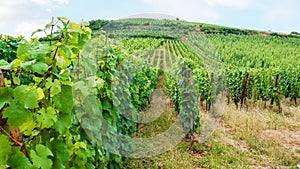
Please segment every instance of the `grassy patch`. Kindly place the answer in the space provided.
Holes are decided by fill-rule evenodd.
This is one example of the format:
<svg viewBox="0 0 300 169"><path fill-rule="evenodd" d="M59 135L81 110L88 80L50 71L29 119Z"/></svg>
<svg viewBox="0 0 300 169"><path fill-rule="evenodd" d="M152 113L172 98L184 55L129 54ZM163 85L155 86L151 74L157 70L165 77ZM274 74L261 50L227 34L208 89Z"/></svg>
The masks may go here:
<svg viewBox="0 0 300 169"><path fill-rule="evenodd" d="M153 169L180 169L184 168L189 169L196 168L193 155L188 151L183 150L185 146L183 145L178 145L174 150L166 152L160 155L152 157L140 159L132 159L128 161L125 162L124 168L133 169L144 169L142 168Z"/></svg>
<svg viewBox="0 0 300 169"><path fill-rule="evenodd" d="M210 143L202 144L195 145L195 150L196 148L199 153L201 153L202 158L199 159L198 163L201 167L208 168L222 168L220 167L229 168L248 168L247 155L247 153L245 153L232 146L228 145L225 145L222 143L214 141L210 141Z"/></svg>

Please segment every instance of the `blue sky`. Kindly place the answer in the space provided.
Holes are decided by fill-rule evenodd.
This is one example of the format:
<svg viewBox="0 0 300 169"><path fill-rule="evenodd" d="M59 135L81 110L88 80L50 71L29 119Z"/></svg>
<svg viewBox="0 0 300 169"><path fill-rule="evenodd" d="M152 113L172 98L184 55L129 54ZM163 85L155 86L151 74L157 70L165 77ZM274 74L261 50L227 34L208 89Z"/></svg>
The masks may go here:
<svg viewBox="0 0 300 169"><path fill-rule="evenodd" d="M69 18L73 21L80 22L83 18L86 22L92 19L117 19L141 13L159 13L171 15L185 20L192 21L237 27L279 32L289 33L292 31L300 32L300 0L105 0L16 0L0 0L0 34L10 34L16 36L21 34L27 36L37 28L41 28L50 21L52 16L64 16Z"/></svg>

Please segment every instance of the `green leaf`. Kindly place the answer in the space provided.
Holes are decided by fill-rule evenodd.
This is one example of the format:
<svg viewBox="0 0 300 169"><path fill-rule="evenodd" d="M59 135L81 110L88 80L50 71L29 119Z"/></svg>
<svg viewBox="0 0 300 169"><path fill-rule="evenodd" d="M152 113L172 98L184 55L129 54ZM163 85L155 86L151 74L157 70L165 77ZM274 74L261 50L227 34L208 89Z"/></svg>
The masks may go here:
<svg viewBox="0 0 300 169"><path fill-rule="evenodd" d="M32 37L33 36L37 33L44 31L43 29L38 29L32 33L31 36Z"/></svg>
<svg viewBox="0 0 300 169"><path fill-rule="evenodd" d="M0 66L0 69L7 70L12 70L14 67L14 61L6 65Z"/></svg>
<svg viewBox="0 0 300 169"><path fill-rule="evenodd" d="M37 60L32 60L30 61L23 62L19 65L25 70L28 71L30 71L31 67L31 65L35 63L36 61Z"/></svg>
<svg viewBox="0 0 300 169"><path fill-rule="evenodd" d="M6 163L6 162L10 156L11 152L12 152L11 147L11 143L8 138L7 136L0 134L0 166L3 165L7 164Z"/></svg>
<svg viewBox="0 0 300 169"><path fill-rule="evenodd" d="M38 106L38 100L39 94L36 88L28 87L30 86L20 85L22 86L18 86L13 92L13 94L15 101L16 101L25 106L23 107L31 109L39 107Z"/></svg>
<svg viewBox="0 0 300 169"><path fill-rule="evenodd" d="M38 62L34 64L33 63L31 70L32 68L32 72L40 74L43 74L47 72L48 70L48 65L46 63Z"/></svg>
<svg viewBox="0 0 300 169"><path fill-rule="evenodd" d="M66 68L71 64L71 60L70 60L65 57L61 56L57 56L56 60L57 58L57 66L61 69L65 69Z"/></svg>
<svg viewBox="0 0 300 169"><path fill-rule="evenodd" d="M47 144L51 151L53 152L54 156L53 160L53 164L52 168L64 168L64 164L68 163L69 159L69 154L68 149L66 143L65 143L61 140L54 140Z"/></svg>
<svg viewBox="0 0 300 169"><path fill-rule="evenodd" d="M32 133L32 132L36 127L36 121L33 121L33 119L28 120L26 123L24 123L19 127L22 134L26 136L30 136Z"/></svg>
<svg viewBox="0 0 300 169"><path fill-rule="evenodd" d="M51 79L52 78L48 78L46 84L46 88L49 89L50 87L50 94L52 98L54 96L61 92L61 85L59 80L55 79L53 83Z"/></svg>
<svg viewBox="0 0 300 169"><path fill-rule="evenodd" d="M27 42L28 43L21 44L18 46L17 53L17 58L18 58L23 61L28 61L29 52L28 52L30 48L30 44Z"/></svg>
<svg viewBox="0 0 300 169"><path fill-rule="evenodd" d="M51 97L52 96L53 96L61 92L61 86L59 80L55 79L53 84L50 90Z"/></svg>
<svg viewBox="0 0 300 169"><path fill-rule="evenodd" d="M72 32L71 34L71 38L68 40L73 44L78 44L79 36L80 34L77 32ZM76 29L78 29L77 27Z"/></svg>
<svg viewBox="0 0 300 169"><path fill-rule="evenodd" d="M44 98L44 94L43 89L39 88L37 88L38 96L38 100L40 100Z"/></svg>
<svg viewBox="0 0 300 169"><path fill-rule="evenodd" d="M57 121L54 125L54 127L60 134L64 134L69 127L70 127L72 122L72 118L71 114L67 114L61 113L63 114L60 114Z"/></svg>
<svg viewBox="0 0 300 169"><path fill-rule="evenodd" d="M60 16L56 18L59 20L64 21L68 21L68 18Z"/></svg>
<svg viewBox="0 0 300 169"><path fill-rule="evenodd" d="M8 163L7 163L11 168L16 169L32 169L32 164L30 162L20 150L20 148L19 147L15 147L14 149L13 147L13 153L9 160L8 159Z"/></svg>
<svg viewBox="0 0 300 169"><path fill-rule="evenodd" d="M48 128L52 127L53 125L57 120L57 114L53 107L47 107L47 113L43 107L39 112L40 112L40 115L37 115L37 120L41 125L41 129Z"/></svg>
<svg viewBox="0 0 300 169"><path fill-rule="evenodd" d="M112 107L112 105L111 101L107 98L102 101L103 109L104 110L110 111Z"/></svg>
<svg viewBox="0 0 300 169"><path fill-rule="evenodd" d="M28 52L30 53L29 58L30 60L34 60L34 59L38 62L45 62L47 57L51 52L52 47L47 43L33 42L31 45L31 46Z"/></svg>
<svg viewBox="0 0 300 169"><path fill-rule="evenodd" d="M59 110L64 113L68 113L68 114L72 112L73 108L73 102L72 87L70 86L62 85L61 88L61 93L60 93L53 97L53 99L54 103Z"/></svg>
<svg viewBox="0 0 300 169"><path fill-rule="evenodd" d="M10 88L6 87L1 87L0 90L0 109L5 105L3 104L7 103L11 102L12 96L12 90Z"/></svg>
<svg viewBox="0 0 300 169"><path fill-rule="evenodd" d="M36 151L32 150L30 152L30 156L33 162L33 165L38 168L45 169L51 169L53 163L51 159L47 158L50 156L54 156L53 155L50 149L49 150L46 146L39 144L37 145L36 146Z"/></svg>
<svg viewBox="0 0 300 169"><path fill-rule="evenodd" d="M18 76L13 76L13 80L14 84L19 85L20 85L21 81L20 78L16 77Z"/></svg>
<svg viewBox="0 0 300 169"><path fill-rule="evenodd" d="M5 66L9 64L8 62L2 59L0 61L0 66Z"/></svg>
<svg viewBox="0 0 300 169"><path fill-rule="evenodd" d="M28 110L24 109L22 105L15 103L17 102L12 102L9 106L9 107L4 110L3 115L4 118L8 118L8 123L15 127L19 127L20 126L31 118L31 114Z"/></svg>
<svg viewBox="0 0 300 169"><path fill-rule="evenodd" d="M81 24L77 24L73 22L70 22L69 24L69 28L73 30L72 31L80 31L81 29ZM78 43L77 41L76 44ZM75 32L71 32L73 33Z"/></svg>

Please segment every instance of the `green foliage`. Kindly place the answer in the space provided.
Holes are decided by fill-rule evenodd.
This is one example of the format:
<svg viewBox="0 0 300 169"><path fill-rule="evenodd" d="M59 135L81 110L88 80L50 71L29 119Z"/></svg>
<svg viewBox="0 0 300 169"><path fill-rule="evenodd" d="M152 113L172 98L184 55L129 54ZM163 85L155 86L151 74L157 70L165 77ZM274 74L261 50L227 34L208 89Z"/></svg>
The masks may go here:
<svg viewBox="0 0 300 169"><path fill-rule="evenodd" d="M210 78L206 69L202 68L198 68L198 69L193 70L193 74L198 85L198 92L200 97L200 101L207 101L207 103L211 103L212 99L212 86L210 84Z"/></svg>
<svg viewBox="0 0 300 169"><path fill-rule="evenodd" d="M139 111L145 110L147 109L147 105L149 101L149 97L153 91L153 90L156 86L158 81L158 70L146 66L141 68L144 71L139 72L133 79L130 86L130 90L132 101L132 102L136 107Z"/></svg>
<svg viewBox="0 0 300 169"><path fill-rule="evenodd" d="M228 89L230 92L232 99L236 105L237 105L241 98L242 94L244 81L247 71L247 70L237 68L233 67L231 67L226 69L226 82Z"/></svg>
<svg viewBox="0 0 300 169"><path fill-rule="evenodd" d="M111 153L104 147L114 146L126 151L131 150L131 146L114 139L114 135L105 130L105 126L100 122L101 115L114 130L129 136L135 131L137 122L124 118L121 113L130 112L130 116L138 116L138 110L145 110L150 96L157 84L158 78L158 71L128 55L120 48L114 45L103 35L90 41L91 35L91 30L83 25L74 23L63 17L59 17L45 26L45 29L40 29L33 33L51 30L56 27L58 31L47 35L42 39L23 40L21 45L14 49L16 56L13 60L5 59L1 61L0 67L6 76L4 80L7 87L0 87L0 105L3 110L0 117L2 122L7 117L7 124L1 124L9 134L15 132L11 126L21 131L15 134L13 141L3 134L0 134L1 159L0 166L16 168L20 166L27 168L40 168L44 169L51 168L119 168L122 164L122 157ZM101 142L105 136L115 141L110 145L105 142ZM20 141L22 150L11 142ZM85 72L75 72L82 68L79 63L83 64ZM95 75L83 80L79 78L87 75ZM75 93L79 94L83 99L73 98ZM87 115L94 118L85 121ZM73 107L82 103L83 107ZM91 131L96 137L91 138ZM93 51L99 55L93 55ZM79 109L76 113L74 108ZM115 154L119 154L117 149ZM26 137L26 139L19 138Z"/></svg>
<svg viewBox="0 0 300 169"><path fill-rule="evenodd" d="M102 29L103 27L104 26L110 23L109 22L108 20L104 20L98 19L100 20L93 20L89 21L89 27L94 31Z"/></svg>
<svg viewBox="0 0 300 169"><path fill-rule="evenodd" d="M215 47L219 55L224 63L228 65L240 67L259 68L265 68L287 66L285 65L295 66L299 65L300 51L298 47L300 45L299 38L287 38L263 36L229 35L211 34L207 36L210 41Z"/></svg>
<svg viewBox="0 0 300 169"><path fill-rule="evenodd" d="M35 146L37 147L36 148L35 151L33 150L30 151L30 155L32 159L33 163L33 167L34 166L38 168L45 169L51 169L53 163L51 159L48 158L54 155L52 153L46 146L39 144Z"/></svg>
<svg viewBox="0 0 300 169"><path fill-rule="evenodd" d="M1 60L1 69L7 75L5 79L7 87L0 89L1 101L1 109L6 102L9 106L4 109L2 118L7 118L7 124L20 129L21 133L13 137L27 137L21 143L25 145L21 153L20 148L12 144L5 135L1 134L1 146L7 147L2 149L4 161L1 161L1 166L9 166L13 168L53 168L91 167L95 165L103 167L107 165L104 161L106 152L100 147L92 145L80 126L74 113L72 98L72 81L74 74L71 72L84 45L90 39L91 35L90 29L81 24L76 24L67 20L66 18L60 17L56 21L53 21L45 26L45 30L52 29L52 27L57 27L58 33L49 34L45 37L48 41L39 41L35 38L30 41L24 41L13 51L17 54L15 60ZM86 148L78 148L77 144L85 142ZM0 124L10 133L15 132L4 126L6 124ZM13 81L7 79L8 76L13 76ZM27 152L30 158L26 157L23 152ZM94 152L101 152L101 155Z"/></svg>
<svg viewBox="0 0 300 169"><path fill-rule="evenodd" d="M198 87L197 81L194 81L193 78L191 69L189 68L188 67L184 61L180 62L177 68L173 70L174 71L166 75L166 87L169 93L171 99L175 105L176 111L179 112L180 118L180 120L183 126L185 133L194 132L196 131L199 126L200 128L200 121L198 103ZM188 72L190 72L190 73L190 78L188 74L187 76Z"/></svg>
<svg viewBox="0 0 300 169"><path fill-rule="evenodd" d="M30 169L34 168L29 159L25 157L25 156L21 151L20 153L20 148L16 147L13 147L13 152L10 157L8 161L7 160L7 165L11 167L11 168L22 169Z"/></svg>
<svg viewBox="0 0 300 169"><path fill-rule="evenodd" d="M3 59L4 61L11 62L15 59L16 59L16 51L19 45L23 39L23 37L21 36L17 38L11 37L13 36L4 35L0 35L0 59ZM0 65L1 67L1 63Z"/></svg>
<svg viewBox="0 0 300 169"><path fill-rule="evenodd" d="M9 158L9 156L12 152L11 148L12 150L11 144L7 137L3 135L0 135L0 167L5 165L7 161Z"/></svg>
<svg viewBox="0 0 300 169"><path fill-rule="evenodd" d="M277 103L279 100L281 95L295 99L299 98L300 89L299 86L299 78L300 80L299 71L299 67L290 67L272 68L266 69L260 68L256 69L256 68L249 69L247 68L229 67L226 71L226 82L229 92L231 95L232 99L236 104L240 101L243 89L244 80L247 72L249 73L249 79L247 83L247 97L255 101L257 100L268 101L274 99ZM276 76L278 73L278 81L276 86L275 84Z"/></svg>

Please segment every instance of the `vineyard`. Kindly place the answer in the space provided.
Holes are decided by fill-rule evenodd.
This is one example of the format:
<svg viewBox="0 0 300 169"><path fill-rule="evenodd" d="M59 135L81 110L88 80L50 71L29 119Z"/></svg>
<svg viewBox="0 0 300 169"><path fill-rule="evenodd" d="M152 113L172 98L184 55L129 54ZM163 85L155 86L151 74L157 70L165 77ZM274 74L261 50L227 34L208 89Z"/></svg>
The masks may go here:
<svg viewBox="0 0 300 169"><path fill-rule="evenodd" d="M296 124L285 123L292 132L300 129L299 118L300 78L300 36L231 28L213 25L172 20L140 19L125 19L113 21L94 20L87 23L75 23L63 17L58 17L32 34L44 33L42 37L27 40L22 37L0 36L0 168L39 168L43 169L58 168L148 168L149 157L167 152L178 144L194 154L200 154L201 158L191 168L217 168L221 165L231 168L247 168L260 160L259 155L264 154L272 156L272 160L279 162L270 166L296 166L299 162L300 143L296 141L293 153L287 154L287 149L273 156L270 149L279 145L258 143L259 129L255 128L263 123L260 118L256 121L244 116L258 108L267 112L269 119L281 117L294 119ZM220 157L214 155L214 151L224 147L219 143L209 138L218 136L215 128L206 133L208 117L216 121L229 121L227 127L237 127L236 131L239 135L237 140L246 140L247 147L254 149L248 153L240 153L236 148L232 151L226 147L216 155L227 157L214 164L209 163ZM171 132L156 140L141 140L135 138L141 131L149 129L145 121L153 121L146 118L147 112L163 105L168 111L163 111L168 120L161 120L163 128L170 127ZM225 105L234 107L229 114L223 113ZM270 120L266 125L273 129L274 121ZM230 154L238 155L242 159L231 159ZM154 166L158 168L175 168L172 166ZM259 144L268 148L260 150ZM135 161L135 157L140 157L142 161ZM241 125L237 119L244 119ZM286 112L290 112L288 117L284 116ZM253 113L250 117L258 117ZM251 162L246 159L256 159Z"/></svg>

